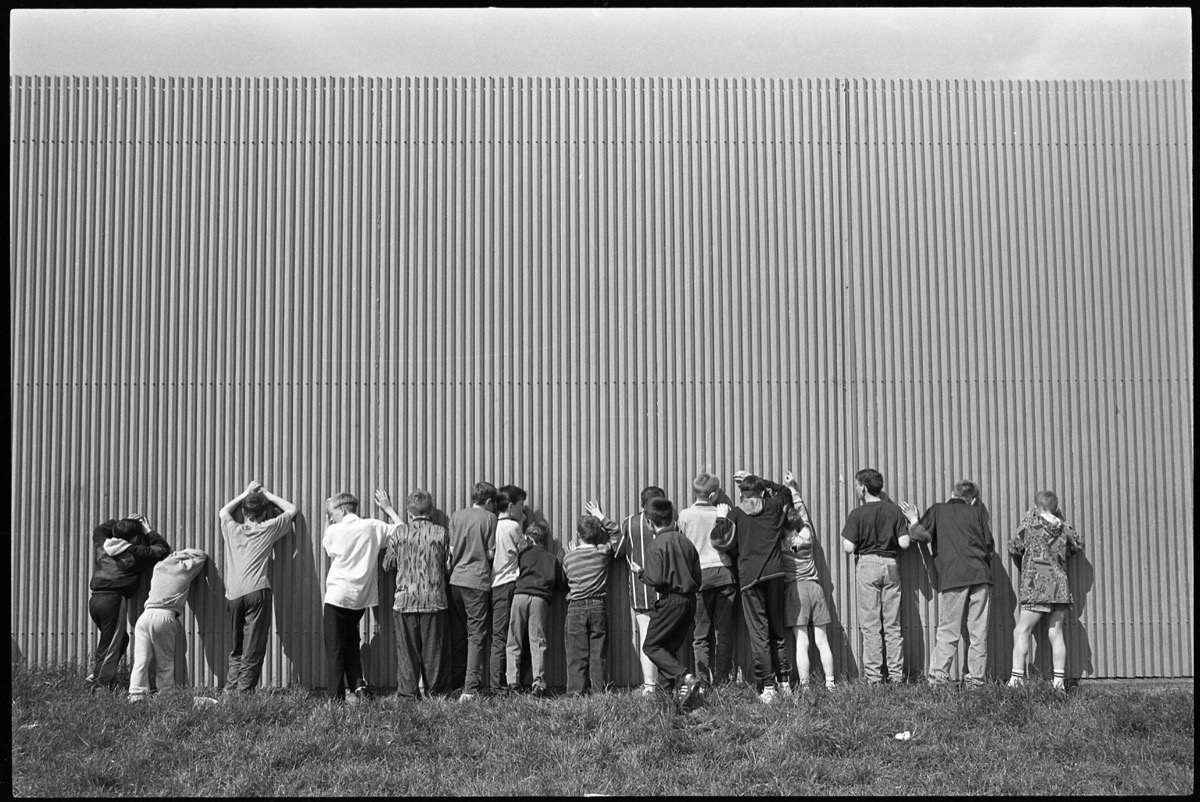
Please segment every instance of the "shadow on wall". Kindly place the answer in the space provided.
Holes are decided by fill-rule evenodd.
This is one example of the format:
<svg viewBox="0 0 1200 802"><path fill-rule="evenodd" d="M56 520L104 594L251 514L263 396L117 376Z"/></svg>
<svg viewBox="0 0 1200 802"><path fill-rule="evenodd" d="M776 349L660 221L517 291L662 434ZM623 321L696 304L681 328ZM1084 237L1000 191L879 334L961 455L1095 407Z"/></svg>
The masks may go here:
<svg viewBox="0 0 1200 802"><path fill-rule="evenodd" d="M841 611L837 609L833 601L836 597L836 588L833 584L828 555L822 541L814 536L814 559L825 597L826 604L831 616L831 621L827 628L827 635L834 662L835 679L852 679L860 675L859 669L852 645L853 640L846 631ZM810 666L815 668L820 666L820 659L814 643L810 637ZM833 542L837 554L842 554L836 533ZM820 531L814 518L813 523L814 532Z"/></svg>
<svg viewBox="0 0 1200 802"><path fill-rule="evenodd" d="M17 665L23 663L25 660L25 656L23 652L20 648L17 639L10 632L11 644L11 651L12 665Z"/></svg>
<svg viewBox="0 0 1200 802"><path fill-rule="evenodd" d="M225 596L226 588L217 562L218 558L214 554L189 588L188 603L195 619L206 664L213 674L218 686L224 686L227 656L231 646L231 640L228 628ZM177 652L177 683L181 666L186 667L187 663L183 652Z"/></svg>
<svg viewBox="0 0 1200 802"><path fill-rule="evenodd" d="M992 561L991 570L993 585L990 599L988 655L987 670L991 678L1005 682L1011 675L1012 654L1014 641L1013 634L1017 617L1018 603L1017 596L1014 590L1016 574L1014 565L1012 572L1006 566L1006 562L1011 565L1011 558L997 552Z"/></svg>
<svg viewBox="0 0 1200 802"><path fill-rule="evenodd" d="M900 550L898 561L901 590L900 613L900 625L903 642L903 660L905 679L921 678L926 674L928 656L926 648L927 627L920 615L920 601L928 602L933 598L936 576L932 556L922 544L914 544L909 548ZM885 638L885 664L886 668L886 642Z"/></svg>
<svg viewBox="0 0 1200 802"><path fill-rule="evenodd" d="M287 665L276 668L276 681L268 682L265 676L262 684L300 685L309 688L323 687L324 683L324 649L321 629L323 592L316 566L316 555L321 548L319 534L314 534L306 517L300 513L293 519L293 532L277 541L268 574L274 591L274 632L281 645Z"/></svg>
<svg viewBox="0 0 1200 802"><path fill-rule="evenodd" d="M1075 680L1094 673L1089 635L1080 618L1086 608L1087 598L1094 584L1094 567L1084 550L1068 557L1067 566L1068 581L1073 601L1064 619L1064 636L1067 651L1066 674L1068 680ZM1032 632L1031 675L1050 679L1053 674L1052 652L1048 632L1048 616L1043 616Z"/></svg>

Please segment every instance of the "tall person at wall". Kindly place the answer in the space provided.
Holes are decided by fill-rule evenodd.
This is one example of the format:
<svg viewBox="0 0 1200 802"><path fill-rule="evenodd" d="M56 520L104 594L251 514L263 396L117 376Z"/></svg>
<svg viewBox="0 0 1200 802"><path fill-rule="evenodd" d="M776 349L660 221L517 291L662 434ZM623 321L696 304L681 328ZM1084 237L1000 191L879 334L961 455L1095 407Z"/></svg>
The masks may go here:
<svg viewBox="0 0 1200 802"><path fill-rule="evenodd" d="M326 580L323 614L324 636L327 659L327 686L332 702L344 702L347 688L353 692L355 702L366 696L367 687L361 661L359 624L366 609L378 605L378 578L379 556L389 537L397 533L401 525L391 524L375 519L366 519L358 517L359 500L350 493L341 492L327 499L325 507L328 523L321 543L331 561Z"/></svg>
<svg viewBox="0 0 1200 802"><path fill-rule="evenodd" d="M475 699L485 688L484 655L488 648L491 625L491 597L492 563L495 554L497 522L495 511L496 487L489 482L477 482L472 491L472 506L455 512L449 520L449 537L452 569L449 581L451 637L451 686L462 689L459 700L465 702Z"/></svg>
<svg viewBox="0 0 1200 802"><path fill-rule="evenodd" d="M522 532L523 503L527 496L524 490L511 484L499 490L494 500L495 510L498 516L492 570L492 642L490 668L490 686L492 691L503 691L507 686L506 657L511 603L518 576L518 554Z"/></svg>
<svg viewBox="0 0 1200 802"><path fill-rule="evenodd" d="M620 539L615 556L626 560L631 569L629 577L631 625L634 646L639 657L643 681L641 692L645 695L652 694L657 686L663 687L659 680L656 665L644 652L645 639L658 596L653 588L637 580L633 565L645 565L648 551L654 540L655 532L653 525L646 519L645 506L653 499L666 497L665 490L656 486L649 486L641 491L640 498L643 512L625 517L619 525ZM601 522L607 525L610 521L605 517Z"/></svg>
<svg viewBox="0 0 1200 802"><path fill-rule="evenodd" d="M233 645L229 658L225 684L225 694L250 693L258 686L265 658L273 611L273 592L267 574L275 542L292 531L292 522L298 510L291 502L265 490L257 480L252 480L243 492L224 505L218 513L224 544L224 579L226 590L226 607L232 623ZM240 523L236 518L239 509L243 519ZM272 516L275 507L280 514Z"/></svg>

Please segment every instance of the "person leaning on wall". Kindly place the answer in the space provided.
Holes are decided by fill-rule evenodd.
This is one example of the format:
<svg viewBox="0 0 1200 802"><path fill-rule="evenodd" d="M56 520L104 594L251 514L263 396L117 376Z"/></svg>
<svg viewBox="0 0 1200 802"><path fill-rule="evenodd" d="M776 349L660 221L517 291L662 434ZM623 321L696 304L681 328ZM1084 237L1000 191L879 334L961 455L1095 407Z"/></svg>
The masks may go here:
<svg viewBox="0 0 1200 802"><path fill-rule="evenodd" d="M171 553L171 547L159 534L153 531L144 515L138 514L118 520L111 519L96 527L93 533L93 571L89 586L92 592L89 602L89 614L99 630L99 637L91 671L85 680L92 690L115 687L117 671L129 640L126 627L132 597L138 589L142 574Z"/></svg>
<svg viewBox="0 0 1200 802"><path fill-rule="evenodd" d="M258 686L265 657L272 616L273 593L267 574L275 542L290 532L297 509L292 503L264 489L257 480L252 480L244 491L226 504L218 513L224 544L224 578L226 590L226 607L232 623L233 647L229 657L225 686L225 694L250 693ZM239 509L244 520L240 522L234 518ZM281 512L272 516L275 507Z"/></svg>

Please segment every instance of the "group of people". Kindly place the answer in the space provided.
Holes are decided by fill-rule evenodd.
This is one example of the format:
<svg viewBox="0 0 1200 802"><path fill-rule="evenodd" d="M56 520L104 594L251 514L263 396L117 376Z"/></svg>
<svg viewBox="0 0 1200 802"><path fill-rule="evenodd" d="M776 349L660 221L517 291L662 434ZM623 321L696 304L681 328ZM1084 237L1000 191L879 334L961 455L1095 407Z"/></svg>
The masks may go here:
<svg viewBox="0 0 1200 802"><path fill-rule="evenodd" d="M827 627L832 620L818 576L812 520L790 471L779 484L739 470L734 476L739 500L727 498L717 477L703 472L692 481L692 504L680 510L654 485L641 491L641 509L617 522L590 500L577 521L574 539L561 558L549 550L550 530L544 521L530 521L523 488L477 482L469 506L438 524L432 495L420 489L407 495L403 517L383 490L373 495L387 520L359 517L359 499L344 491L326 499L322 546L330 560L322 603L328 692L333 701L356 700L368 692L360 654L359 627L364 611L378 604L378 570L396 573L392 605L397 651L397 694L403 697L454 693L465 703L485 693L544 693L549 606L558 591L566 590L567 693L574 696L607 688L608 574L614 559L629 563L630 622L641 662L642 693L666 692L684 707L705 684L719 685L733 679L733 608L739 597L753 659L755 689L767 703L790 690L793 671L785 634L794 631L796 677L801 687L810 683L809 627L827 688L835 684ZM987 512L974 482L957 482L950 499L919 514L914 504L888 500L880 472L863 468L855 477L860 504L850 512L841 533L842 549L855 556L858 617L863 639L863 677L870 683L900 680L903 675L898 551L926 543L938 592L938 626L928 680L945 684L965 624L969 641L966 684L984 683L994 545ZM89 684L113 688L127 641L125 618L143 572L152 571L149 595L135 626L129 697L135 701L174 685L174 650L189 585L209 561L199 549L173 550L142 515L104 522L94 530L90 613L100 632ZM224 693L251 693L260 681L272 614L272 590L266 574L274 543L290 531L297 506L252 482L218 512L224 544L224 580L233 637ZM1072 601L1065 571L1066 556L1082 547L1082 539L1064 519L1054 493L1042 490L1022 519L1009 551L1021 570L1011 685L1023 683L1031 628L1047 615L1056 688L1065 682L1064 616ZM532 684L522 687L522 663L528 658ZM689 635L695 664L680 660Z"/></svg>

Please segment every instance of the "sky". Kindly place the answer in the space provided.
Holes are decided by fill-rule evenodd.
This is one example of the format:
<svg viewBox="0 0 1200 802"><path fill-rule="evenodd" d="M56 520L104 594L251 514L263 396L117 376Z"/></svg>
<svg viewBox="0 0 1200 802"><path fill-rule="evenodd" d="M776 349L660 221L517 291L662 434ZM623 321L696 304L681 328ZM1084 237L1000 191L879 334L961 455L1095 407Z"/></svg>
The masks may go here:
<svg viewBox="0 0 1200 802"><path fill-rule="evenodd" d="M295 76L544 76L765 77L1024 80L1081 79L1191 79L1191 8L971 8L495 9L22 9L10 11L10 75Z"/></svg>

